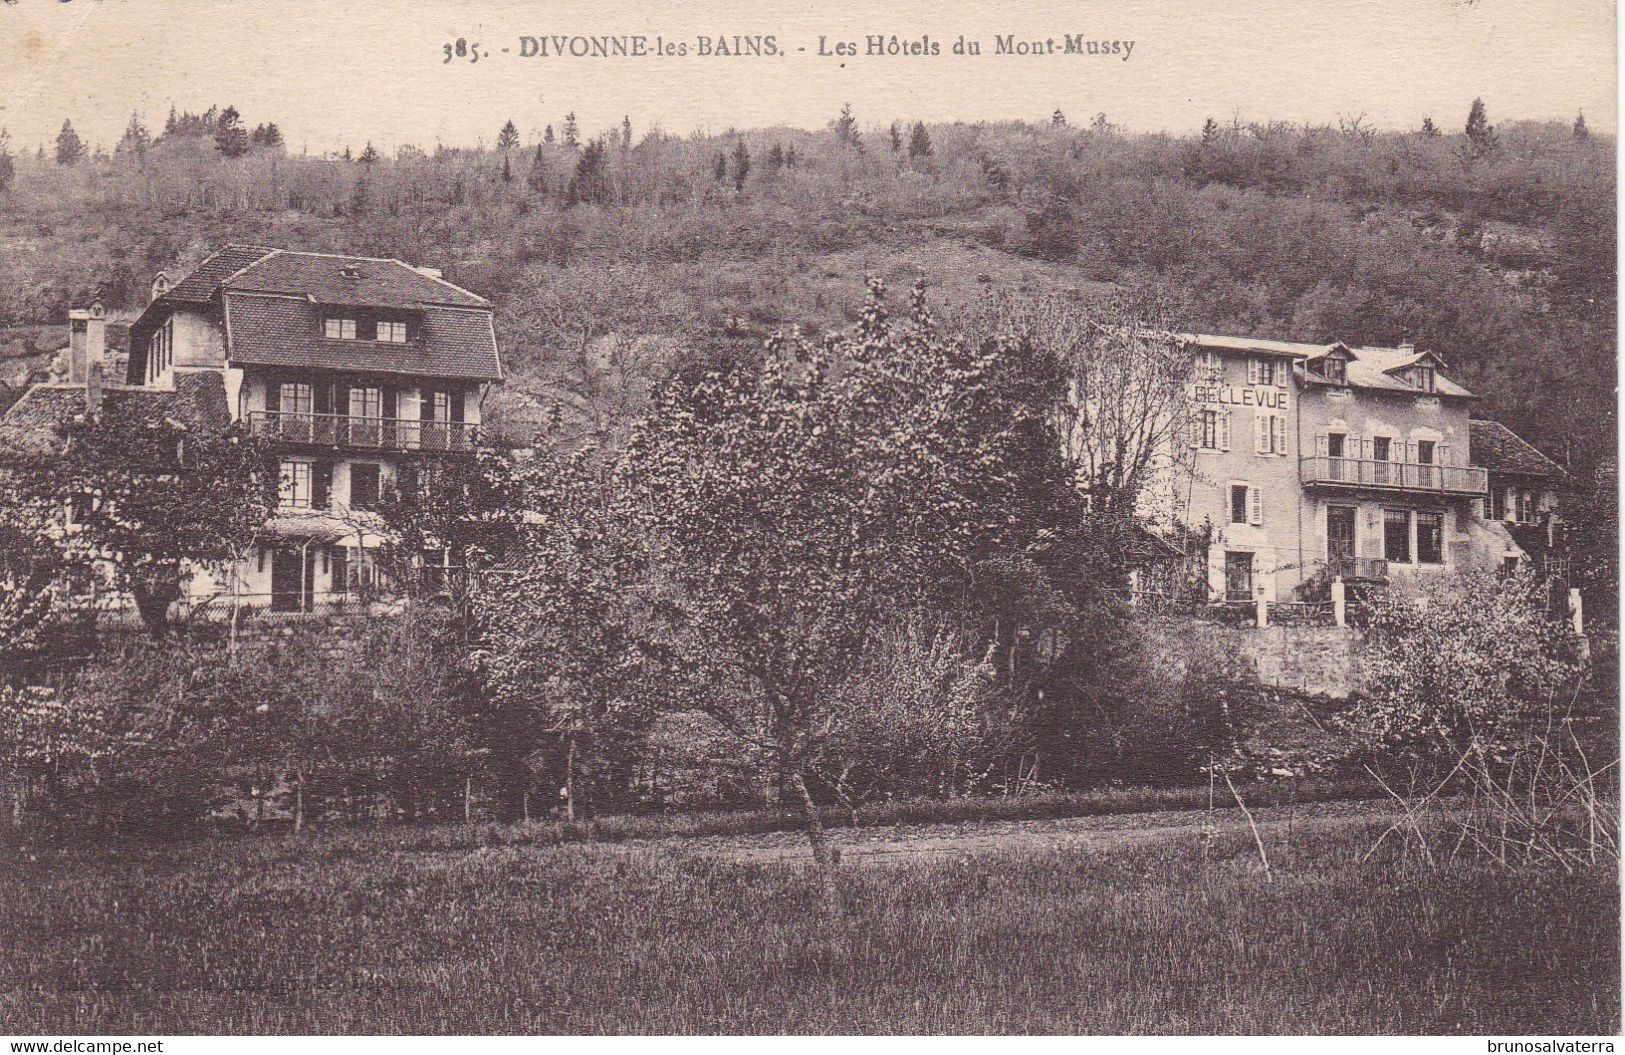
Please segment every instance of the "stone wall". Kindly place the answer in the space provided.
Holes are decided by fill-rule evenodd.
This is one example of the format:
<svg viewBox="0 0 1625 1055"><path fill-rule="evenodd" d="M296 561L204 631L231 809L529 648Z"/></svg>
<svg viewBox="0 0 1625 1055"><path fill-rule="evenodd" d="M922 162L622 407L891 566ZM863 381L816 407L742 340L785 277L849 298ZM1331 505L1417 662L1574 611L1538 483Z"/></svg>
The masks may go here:
<svg viewBox="0 0 1625 1055"><path fill-rule="evenodd" d="M1249 667L1260 684L1318 698L1345 699L1359 690L1361 683L1361 634L1353 628L1269 626L1265 628L1224 626L1205 620L1183 617L1166 617L1151 621L1146 629L1158 666L1173 680L1181 677L1193 656L1232 656L1238 665Z"/></svg>

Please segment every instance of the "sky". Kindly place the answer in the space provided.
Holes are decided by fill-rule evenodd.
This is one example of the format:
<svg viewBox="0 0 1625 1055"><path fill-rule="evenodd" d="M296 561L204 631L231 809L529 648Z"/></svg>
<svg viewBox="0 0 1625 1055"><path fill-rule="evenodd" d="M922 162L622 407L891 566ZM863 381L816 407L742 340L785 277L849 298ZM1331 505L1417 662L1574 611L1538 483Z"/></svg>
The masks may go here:
<svg viewBox="0 0 1625 1055"><path fill-rule="evenodd" d="M51 142L66 117L86 140L111 147L134 110L156 131L172 105L200 112L213 103L236 105L249 125L275 120L293 151L490 142L510 117L528 141L572 109L589 135L629 118L638 132L657 126L673 134L778 125L821 128L849 101L864 126L904 121L1046 120L1057 107L1079 124L1098 112L1131 131L1195 132L1206 118L1329 123L1357 116L1376 128L1415 129L1425 114L1446 130L1462 126L1473 97L1485 99L1491 121L1586 118L1593 131L1612 133L1617 121L1615 10L1607 0L1150 0L1005 3L823 1L812 14L806 2L690 3L477 0L9 0L0 7L0 123L22 147ZM633 35L689 48L688 55L628 57L524 57L524 37ZM997 37L1064 47L1065 36L1120 43L1116 54L996 55ZM701 40L771 34L778 55L739 57L700 54ZM870 35L938 44L937 55L862 55ZM479 61L444 54L458 39L478 45ZM982 45L978 57L953 54L960 37ZM857 44L858 56L833 55L841 41Z"/></svg>

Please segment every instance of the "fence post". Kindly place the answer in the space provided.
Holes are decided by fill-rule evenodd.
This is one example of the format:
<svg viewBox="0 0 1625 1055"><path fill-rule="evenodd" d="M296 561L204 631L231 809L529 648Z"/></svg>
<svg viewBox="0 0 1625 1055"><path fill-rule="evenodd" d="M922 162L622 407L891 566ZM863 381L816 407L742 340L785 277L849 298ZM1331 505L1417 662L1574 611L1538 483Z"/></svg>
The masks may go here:
<svg viewBox="0 0 1625 1055"><path fill-rule="evenodd" d="M1574 633L1578 636L1584 636L1583 609L1583 604L1579 588L1570 588L1568 592L1568 608Z"/></svg>
<svg viewBox="0 0 1625 1055"><path fill-rule="evenodd" d="M1340 576L1335 576L1330 586L1334 625L1341 628L1346 626L1346 602L1345 585Z"/></svg>
<svg viewBox="0 0 1625 1055"><path fill-rule="evenodd" d="M1263 587L1259 586L1255 600L1256 618L1256 625L1260 628L1268 627L1268 604Z"/></svg>

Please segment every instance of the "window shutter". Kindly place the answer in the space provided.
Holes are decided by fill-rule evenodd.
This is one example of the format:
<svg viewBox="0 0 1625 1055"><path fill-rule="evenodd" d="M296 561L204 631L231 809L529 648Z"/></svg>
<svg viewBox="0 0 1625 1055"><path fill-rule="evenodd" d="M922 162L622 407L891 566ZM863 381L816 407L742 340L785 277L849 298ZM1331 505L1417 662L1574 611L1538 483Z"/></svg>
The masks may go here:
<svg viewBox="0 0 1625 1055"><path fill-rule="evenodd" d="M331 570L330 587L330 592L340 593L347 591L348 579L348 569L347 550L344 546L332 545L330 553L330 566Z"/></svg>
<svg viewBox="0 0 1625 1055"><path fill-rule="evenodd" d="M1249 356L1247 360L1247 376L1249 385L1255 385L1259 384L1260 364L1258 357L1254 356Z"/></svg>
<svg viewBox="0 0 1625 1055"><path fill-rule="evenodd" d="M1185 424L1189 446L1193 448L1199 448L1201 444L1204 420L1202 416L1203 412L1199 410L1194 412L1186 419Z"/></svg>
<svg viewBox="0 0 1625 1055"><path fill-rule="evenodd" d="M465 405L465 393L461 387L451 389L450 398L450 416L452 421L460 423L464 421Z"/></svg>
<svg viewBox="0 0 1625 1055"><path fill-rule="evenodd" d="M1280 415L1272 415L1271 420L1273 432L1272 438L1273 448L1275 453L1282 456L1287 455L1285 431L1285 418Z"/></svg>
<svg viewBox="0 0 1625 1055"><path fill-rule="evenodd" d="M1217 412L1218 438L1219 449L1228 452L1231 448L1231 411Z"/></svg>
<svg viewBox="0 0 1625 1055"><path fill-rule="evenodd" d="M1257 487L1250 486L1248 490L1248 505L1249 523L1255 526L1263 526L1262 491Z"/></svg>
<svg viewBox="0 0 1625 1055"><path fill-rule="evenodd" d="M420 419L424 421L434 421L435 403L435 391L428 388L420 388Z"/></svg>
<svg viewBox="0 0 1625 1055"><path fill-rule="evenodd" d="M1444 443L1438 443L1435 448L1435 459L1438 464L1445 465L1453 465L1451 458L1451 445Z"/></svg>
<svg viewBox="0 0 1625 1055"><path fill-rule="evenodd" d="M1316 436L1317 450L1317 454L1322 457L1329 457L1329 438L1327 433L1321 433ZM1347 449L1349 441L1345 440L1345 451Z"/></svg>
<svg viewBox="0 0 1625 1055"><path fill-rule="evenodd" d="M393 386L384 386L381 393L382 407L382 416L387 419L397 418L398 390Z"/></svg>
<svg viewBox="0 0 1625 1055"><path fill-rule="evenodd" d="M1271 433L1269 416L1255 412L1254 418L1255 434L1255 454L1270 454Z"/></svg>
<svg viewBox="0 0 1625 1055"><path fill-rule="evenodd" d="M313 386L313 404L314 412L318 414L329 414L333 413L332 404L332 385L328 382L319 382Z"/></svg>
<svg viewBox="0 0 1625 1055"><path fill-rule="evenodd" d="M275 379L267 380L265 395L265 409L270 412L276 412L280 410L280 385Z"/></svg>
<svg viewBox="0 0 1625 1055"><path fill-rule="evenodd" d="M330 500L333 478L334 464L330 461L322 460L314 463L312 474L312 507L316 509L326 509L330 507Z"/></svg>

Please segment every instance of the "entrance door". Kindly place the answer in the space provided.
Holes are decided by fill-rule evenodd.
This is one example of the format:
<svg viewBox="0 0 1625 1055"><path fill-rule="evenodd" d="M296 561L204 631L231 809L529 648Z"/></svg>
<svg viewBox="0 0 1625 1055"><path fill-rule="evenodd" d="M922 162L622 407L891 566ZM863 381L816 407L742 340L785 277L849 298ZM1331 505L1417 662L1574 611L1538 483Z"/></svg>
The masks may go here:
<svg viewBox="0 0 1625 1055"><path fill-rule="evenodd" d="M271 555L271 610L276 611L310 611L314 572L314 564L305 559L303 553L296 549L274 549Z"/></svg>
<svg viewBox="0 0 1625 1055"><path fill-rule="evenodd" d="M1244 601L1251 600L1253 596L1253 554L1245 552L1225 552L1225 569L1226 599L1233 601Z"/></svg>
<svg viewBox="0 0 1625 1055"><path fill-rule="evenodd" d="M1327 510L1327 560L1332 573L1346 576L1352 574L1356 552L1355 527L1356 510L1352 507L1330 506Z"/></svg>

